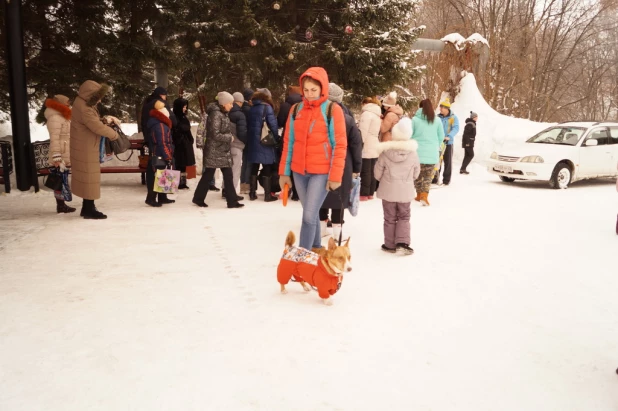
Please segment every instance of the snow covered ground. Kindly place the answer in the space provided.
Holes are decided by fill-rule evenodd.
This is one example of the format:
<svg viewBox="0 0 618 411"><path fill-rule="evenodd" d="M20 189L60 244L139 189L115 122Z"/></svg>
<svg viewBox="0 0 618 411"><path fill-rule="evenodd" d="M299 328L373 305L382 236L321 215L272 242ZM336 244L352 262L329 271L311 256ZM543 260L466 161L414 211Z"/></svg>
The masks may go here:
<svg viewBox="0 0 618 411"><path fill-rule="evenodd" d="M77 215L56 215L51 192L0 195L0 410L149 410L618 410L618 313L615 222L618 200L613 181L579 182L567 190L555 191L534 183L503 184L475 165L470 176L454 175L452 186L430 192L430 208L412 207L413 257L382 254L382 214L379 200L363 203L358 218L346 217L345 231L351 235L354 271L347 275L332 307L321 304L315 292L306 294L294 283L288 295L280 295L275 273L287 230L299 230L301 205L254 202L239 210L227 210L220 194L210 193L204 211L190 204L193 189L176 196L178 203L155 210L143 204L145 193L137 175L105 175L99 208L110 216L107 221L84 221Z"/></svg>

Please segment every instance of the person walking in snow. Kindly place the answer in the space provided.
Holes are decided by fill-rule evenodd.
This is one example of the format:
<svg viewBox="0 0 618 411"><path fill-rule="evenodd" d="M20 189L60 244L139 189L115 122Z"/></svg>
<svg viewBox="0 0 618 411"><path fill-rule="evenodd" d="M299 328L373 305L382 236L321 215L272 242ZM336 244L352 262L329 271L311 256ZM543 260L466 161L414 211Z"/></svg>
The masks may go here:
<svg viewBox="0 0 618 411"><path fill-rule="evenodd" d="M55 95L54 97L46 100L44 114L50 138L49 157L50 172L57 175L61 178L62 184L61 189L53 192L56 200L56 209L57 213L71 213L76 211L76 209L67 205L64 201L72 201L72 196L69 183L69 170L71 166L70 155L70 142L71 110L69 98L63 95Z"/></svg>
<svg viewBox="0 0 618 411"><path fill-rule="evenodd" d="M227 115L233 107L234 103L234 98L229 92L219 92L217 96L217 102L210 103L207 108L208 119L206 129L207 133L204 150L204 170L193 197L192 202L200 207L209 207L205 202L205 199L210 187L210 183L214 176L216 169L220 168L222 173L226 189L227 208L239 208L245 206L239 202L233 181L231 146L234 138L231 132L230 120Z"/></svg>
<svg viewBox="0 0 618 411"><path fill-rule="evenodd" d="M377 194L378 198L382 199L384 216L384 243L381 250L391 253L402 251L407 255L412 254L413 250L410 246L410 204L415 195L415 181L420 175L421 167L417 153L418 143L409 137L412 133L412 121L408 118L403 118L392 128L392 140L380 143L377 148L379 155L375 168L375 176L380 182Z"/></svg>
<svg viewBox="0 0 618 411"><path fill-rule="evenodd" d="M447 186L450 184L452 172L453 148L455 137L459 130L459 121L456 115L451 110L451 105L448 98L440 103L440 112L439 117L442 123L445 137L444 140L446 146L443 157L444 172L442 181L443 185ZM432 182L434 184L438 184L440 175L442 172L442 163Z"/></svg>
<svg viewBox="0 0 618 411"><path fill-rule="evenodd" d="M101 122L100 116L96 106L100 103L109 90L109 86L95 82L87 79L80 87L72 109L70 131L70 153L72 181L72 193L84 199L80 215L85 219L107 219L106 215L97 210L94 202L101 197L100 182L101 169L100 164L100 146L102 136L114 141L120 137L115 130Z"/></svg>
<svg viewBox="0 0 618 411"><path fill-rule="evenodd" d="M328 99L341 107L344 113L346 127L347 147L345 162L345 166L341 185L337 190L329 192L320 209L319 216L321 223L320 229L322 236L327 235L329 222L332 227L332 237L338 241L342 230L344 211L350 204L350 194L352 187L353 179L357 177L361 171L362 163L362 148L363 146L361 134L349 109L342 104L343 94L343 90L336 84L330 82Z"/></svg>
<svg viewBox="0 0 618 411"><path fill-rule="evenodd" d="M178 189L189 189L187 182L186 166L195 166L196 162L193 146L194 142L194 138L191 132L191 127L190 122L187 117L188 107L188 100L181 98L177 98L173 104L173 112L177 120L177 124L172 129L172 137L174 146L173 153L174 151L175 168L181 172L180 183Z"/></svg>
<svg viewBox="0 0 618 411"><path fill-rule="evenodd" d="M248 160L248 156L249 152L247 143L245 143L245 147L243 150L243 154L241 172L241 183L240 194L249 194L251 170L251 166ZM250 112L251 106L251 98L255 92L251 89L247 88L242 91L243 100L241 108L242 113L245 115L245 119L247 119Z"/></svg>
<svg viewBox="0 0 618 411"><path fill-rule="evenodd" d="M379 143L380 132L382 124L382 119L381 108L375 99L367 96L362 102L362 106L359 127L363 142L362 155L361 187L360 190L360 201L365 201L373 198L376 188L376 180L374 176L374 169L378 157L377 146Z"/></svg>
<svg viewBox="0 0 618 411"><path fill-rule="evenodd" d="M231 129L234 140L231 145L232 161L232 169L234 185L235 189L239 187L241 176L243 156L243 152L246 146L247 140L247 123L246 118L241 108L244 101L244 96L239 91L233 94L234 100L234 104L228 115L231 123ZM225 197L225 186L223 186L222 191L223 197ZM238 195L238 200L242 201L244 198Z"/></svg>
<svg viewBox="0 0 618 411"><path fill-rule="evenodd" d="M287 96L285 102L280 105L279 112L277 116L277 120L279 128L282 128L282 136L286 135L285 134L285 128L289 114L293 106L302 102L302 92L300 86L288 86ZM294 185L292 187L292 193L291 200L295 201L299 201L298 194Z"/></svg>
<svg viewBox="0 0 618 411"><path fill-rule="evenodd" d="M418 143L417 153L421 164L420 176L415 181L416 196L414 200L420 202L425 206L429 206L428 196L435 170L435 166L439 160L439 148L444 138L444 130L441 122L437 120L433 106L429 98L420 102L419 107L412 121L412 139Z"/></svg>
<svg viewBox="0 0 618 411"><path fill-rule="evenodd" d="M287 120L282 157L279 170L281 187L292 186L291 174L293 176L303 209L299 246L306 249L321 248L321 236L319 211L329 191L337 190L341 185L344 172L347 147L346 127L343 109L339 105L328 101L329 91L329 84L327 72L322 67L311 67L302 74L299 80L303 93L303 101L294 107Z"/></svg>
<svg viewBox="0 0 618 411"><path fill-rule="evenodd" d="M252 96L252 106L247 118L248 138L248 147L249 151L248 160L251 164L250 194L249 195L250 200L253 201L257 199L258 172L262 164L262 185L264 188L264 202L271 202L279 199L272 195L272 177L276 161L275 147L264 146L261 142L263 125L265 124L276 139L279 139L277 120L274 110L274 104L272 100L271 94L268 89L257 89L256 93Z"/></svg>
<svg viewBox="0 0 618 411"><path fill-rule="evenodd" d="M403 117L404 113L403 109L397 104L397 93L393 91L388 94L382 101L382 107L384 108L384 112L380 132L380 142L391 141L391 131L395 124Z"/></svg>
<svg viewBox="0 0 618 411"><path fill-rule="evenodd" d="M148 141L150 141L150 153L152 153L152 158L160 157L164 161L166 166L172 166L174 157L174 146L172 136L172 122L170 118L170 114L164 103L160 101L156 101L153 108L150 112L150 117L147 123L147 129L149 132ZM158 193L154 191L155 174L157 169L152 161L149 165L152 177L152 180L147 179L147 196L145 202L148 205L154 207L160 207L164 204L170 204L176 201L168 199L166 194L162 193Z"/></svg>
<svg viewBox="0 0 618 411"><path fill-rule="evenodd" d="M465 153L465 154L460 171L460 174L468 175L470 173L466 170L468 166L474 157L474 148L476 133L476 125L478 118L478 114L472 111L470 113L470 117L466 119L466 125L465 125L462 139L462 143Z"/></svg>

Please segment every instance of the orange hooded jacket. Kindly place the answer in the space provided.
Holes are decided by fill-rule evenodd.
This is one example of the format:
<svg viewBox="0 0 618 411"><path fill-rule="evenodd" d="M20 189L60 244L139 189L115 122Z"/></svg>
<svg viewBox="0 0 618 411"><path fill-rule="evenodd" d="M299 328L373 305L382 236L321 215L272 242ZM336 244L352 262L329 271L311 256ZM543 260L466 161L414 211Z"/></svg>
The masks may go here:
<svg viewBox="0 0 618 411"><path fill-rule="evenodd" d="M320 67L312 67L302 74L299 81L302 89L304 77L310 77L321 84L321 95L319 99L314 101L309 101L304 97L295 119L292 118L294 110L291 110L286 123L286 132L284 136L284 142L279 174L290 176L292 171L302 175L308 174L329 174L328 181L342 182L347 148L346 126L343 110L338 104L333 102L330 127L327 123L327 114L329 81L326 71Z"/></svg>

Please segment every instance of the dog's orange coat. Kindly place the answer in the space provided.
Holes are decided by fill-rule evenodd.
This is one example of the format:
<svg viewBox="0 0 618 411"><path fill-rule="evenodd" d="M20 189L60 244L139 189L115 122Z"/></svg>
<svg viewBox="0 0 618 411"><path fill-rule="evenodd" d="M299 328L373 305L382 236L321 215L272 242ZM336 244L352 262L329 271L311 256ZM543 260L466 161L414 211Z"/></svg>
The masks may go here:
<svg viewBox="0 0 618 411"><path fill-rule="evenodd" d="M319 298L326 299L337 292L341 278L333 275L329 274L320 257L317 265L308 264L303 262L298 262L282 259L279 264L277 272L277 276L279 284L286 285L293 276L296 281L303 281L318 289Z"/></svg>

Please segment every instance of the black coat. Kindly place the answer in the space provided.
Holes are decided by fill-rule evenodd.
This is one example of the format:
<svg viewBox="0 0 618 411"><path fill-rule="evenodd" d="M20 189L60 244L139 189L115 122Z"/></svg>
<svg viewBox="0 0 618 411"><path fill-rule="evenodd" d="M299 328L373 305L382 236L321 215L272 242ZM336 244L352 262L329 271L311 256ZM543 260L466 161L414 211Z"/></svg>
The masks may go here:
<svg viewBox="0 0 618 411"><path fill-rule="evenodd" d="M151 134L148 130L147 124L150 117L150 112L154 107L156 101L160 101L164 103L170 114L170 118L173 128L177 123L177 119L173 112L168 105L166 100L162 99L161 95L153 93L146 98L142 106L141 115L141 120L140 122L142 131L146 142L148 142L148 136Z"/></svg>
<svg viewBox="0 0 618 411"><path fill-rule="evenodd" d="M476 134L476 122L469 118L465 120L467 121L464 129L462 141L462 145L464 148L469 147L474 147Z"/></svg>
<svg viewBox="0 0 618 411"><path fill-rule="evenodd" d="M229 118L231 122L235 125L236 131L235 137L239 139L243 144L247 145L247 122L246 117L241 108L235 103L233 107L229 113Z"/></svg>
<svg viewBox="0 0 618 411"><path fill-rule="evenodd" d="M285 129L286 123L290 113L291 109L294 104L302 103L302 95L293 93L289 95L286 99L284 103L281 104L277 118L279 128L284 128L282 136L285 136Z"/></svg>
<svg viewBox="0 0 618 411"><path fill-rule="evenodd" d="M251 109L251 105L249 102L245 101L242 106L241 109L246 118L248 118Z"/></svg>
<svg viewBox="0 0 618 411"><path fill-rule="evenodd" d="M194 142L194 138L191 132L191 126L189 121L183 111L183 107L186 106L188 110L188 101L184 99L180 98L175 100L173 106L173 112L177 119L177 124L172 129L172 137L174 144L174 153L175 165L178 169L182 169L187 166L191 166L196 164L193 146Z"/></svg>
<svg viewBox="0 0 618 411"><path fill-rule="evenodd" d="M345 164L341 187L337 190L333 192L329 192L321 208L340 209L343 201L343 207L346 208L350 205L350 194L353 178L352 173L361 173L362 161L362 146L363 144L361 134L351 113L348 108L340 104L344 112L346 124L346 132L348 144L347 148Z"/></svg>

